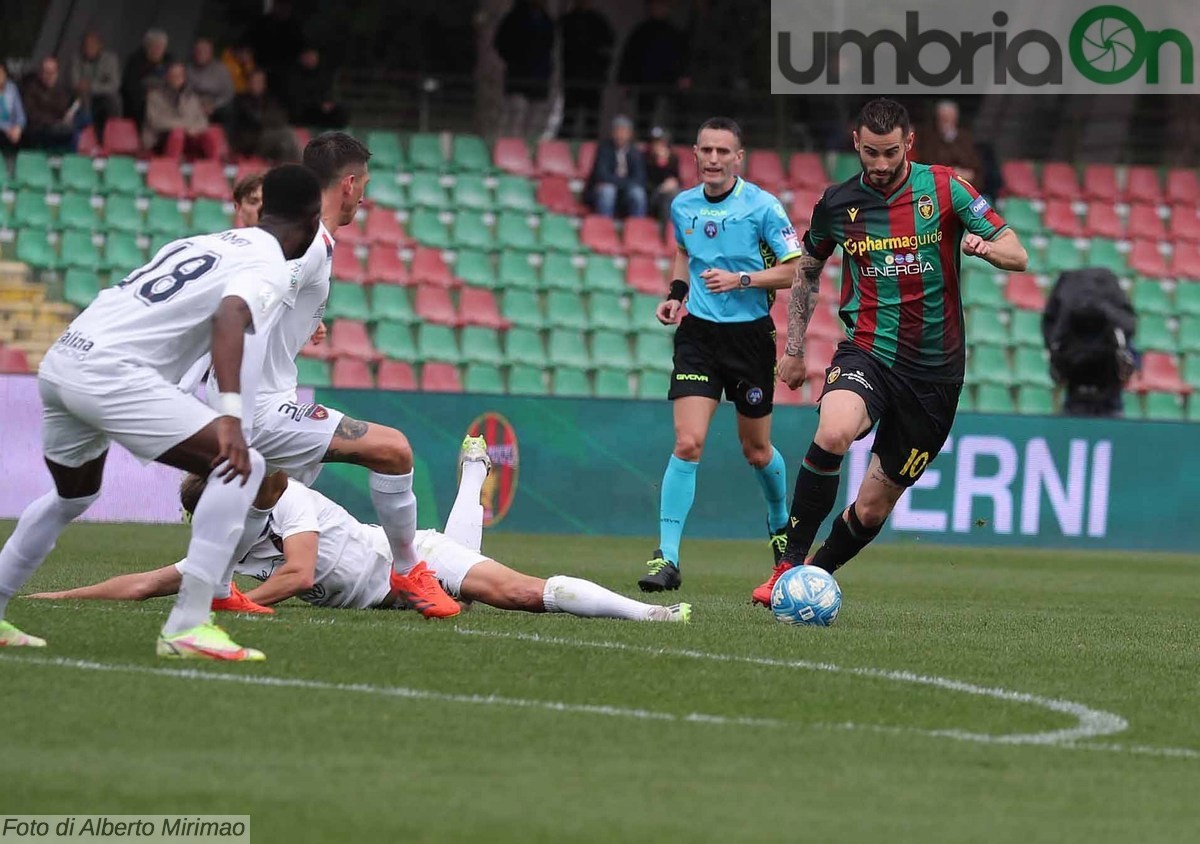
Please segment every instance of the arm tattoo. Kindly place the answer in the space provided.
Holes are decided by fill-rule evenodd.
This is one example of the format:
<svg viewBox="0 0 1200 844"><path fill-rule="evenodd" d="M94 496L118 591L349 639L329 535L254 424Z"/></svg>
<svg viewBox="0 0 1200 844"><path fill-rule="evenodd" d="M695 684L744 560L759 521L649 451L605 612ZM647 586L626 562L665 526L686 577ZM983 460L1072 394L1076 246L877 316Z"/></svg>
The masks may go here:
<svg viewBox="0 0 1200 844"><path fill-rule="evenodd" d="M788 334L785 352L788 356L803 357L805 333L817 303L820 276L825 263L807 255L801 255L797 262L797 268L791 289L792 293L788 310Z"/></svg>

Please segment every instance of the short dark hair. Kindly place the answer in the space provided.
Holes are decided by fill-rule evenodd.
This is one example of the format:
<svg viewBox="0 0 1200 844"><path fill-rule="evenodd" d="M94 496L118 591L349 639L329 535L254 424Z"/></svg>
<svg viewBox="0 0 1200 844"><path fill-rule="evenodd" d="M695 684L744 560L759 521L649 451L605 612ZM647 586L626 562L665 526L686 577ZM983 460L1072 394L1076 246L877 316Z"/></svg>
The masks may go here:
<svg viewBox="0 0 1200 844"><path fill-rule="evenodd" d="M206 488L207 478L193 473L187 473L180 483L180 498L183 511L189 516L193 515L201 497Z"/></svg>
<svg viewBox="0 0 1200 844"><path fill-rule="evenodd" d="M256 190L261 188L263 183L264 174L260 172L256 172L244 177L235 184L233 190L233 201L239 205L245 202L248 197Z"/></svg>
<svg viewBox="0 0 1200 844"><path fill-rule="evenodd" d="M321 203L321 189L316 175L308 168L299 164L283 164L270 169L263 178L263 202L262 213L264 217L271 216L286 220L299 220L319 211Z"/></svg>
<svg viewBox="0 0 1200 844"><path fill-rule="evenodd" d="M902 133L906 138L910 131L910 119L906 108L898 102L888 98L876 98L864 104L857 117L855 124L855 129L868 128L873 134L886 135L898 127L902 130Z"/></svg>
<svg viewBox="0 0 1200 844"><path fill-rule="evenodd" d="M742 145L742 131L738 123L731 118L720 116L716 116L705 120L699 127L697 134L707 129L714 130L728 131L735 135L737 145L740 149Z"/></svg>
<svg viewBox="0 0 1200 844"><path fill-rule="evenodd" d="M339 131L329 131L321 134L309 141L303 152L303 163L316 174L322 189L328 188L340 179L346 167L358 164L365 165L371 157L371 153L365 144L347 133Z"/></svg>

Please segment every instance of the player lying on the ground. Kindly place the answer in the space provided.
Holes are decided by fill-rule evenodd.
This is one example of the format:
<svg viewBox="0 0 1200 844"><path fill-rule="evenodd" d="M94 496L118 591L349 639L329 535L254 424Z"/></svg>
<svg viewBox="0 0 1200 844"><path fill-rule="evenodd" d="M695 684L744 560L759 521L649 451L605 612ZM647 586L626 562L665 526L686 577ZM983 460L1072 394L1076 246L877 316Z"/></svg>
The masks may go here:
<svg viewBox="0 0 1200 844"><path fill-rule="evenodd" d="M330 499L292 479L273 510L267 531L239 564L236 572L263 581L246 596L258 604L271 605L295 596L314 605L341 608L386 608L407 606L394 584L390 545L381 527L361 524ZM451 595L465 601L476 601L501 609L534 612L563 612L580 616L652 621L688 621L692 609L688 603L660 607L621 596L587 580L564 576L543 579L520 573L480 553L483 519L480 494L490 466L483 437L465 439L459 490L444 532L429 530L417 532L416 544L422 559ZM136 600L173 594L182 579L176 564L151 571L119 576L91 586L30 596L34 598ZM189 474L180 490L184 508L189 513L204 488L205 479Z"/></svg>

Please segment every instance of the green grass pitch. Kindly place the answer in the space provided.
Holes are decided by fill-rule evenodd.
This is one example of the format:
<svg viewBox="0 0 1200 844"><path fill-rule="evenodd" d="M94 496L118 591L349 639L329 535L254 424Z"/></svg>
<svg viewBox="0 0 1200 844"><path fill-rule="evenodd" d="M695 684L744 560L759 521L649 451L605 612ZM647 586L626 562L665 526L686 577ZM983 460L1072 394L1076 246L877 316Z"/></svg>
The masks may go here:
<svg viewBox="0 0 1200 844"><path fill-rule="evenodd" d="M162 663L152 655L155 636L169 603L13 602L8 619L50 641L48 649L0 652L0 701L5 709L0 772L5 813L250 814L253 841L542 841L1194 842L1200 834L1200 734L1195 559L1180 557L1014 552L895 546L869 549L840 575L845 605L832 629L785 628L747 597L769 568L766 544L691 542L686 547L683 598L696 607L692 625L659 625L505 613L478 606L449 622L427 622L412 613L319 610L289 601L274 619L226 618L234 638L267 651L265 665ZM29 588L63 588L180 558L187 538L183 527L85 526L71 527ZM496 535L484 539L488 553L533 574L579 574L631 595L650 542L642 540Z"/></svg>

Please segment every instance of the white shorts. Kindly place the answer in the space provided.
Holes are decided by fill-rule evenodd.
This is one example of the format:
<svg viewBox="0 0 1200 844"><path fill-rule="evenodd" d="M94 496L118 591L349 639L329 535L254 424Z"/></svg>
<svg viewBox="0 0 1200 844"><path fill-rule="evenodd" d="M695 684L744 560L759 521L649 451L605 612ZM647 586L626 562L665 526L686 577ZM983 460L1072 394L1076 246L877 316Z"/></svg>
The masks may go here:
<svg viewBox="0 0 1200 844"><path fill-rule="evenodd" d="M415 543L420 561L424 561L440 582L447 593L456 598L461 598L462 583L470 570L476 565L490 558L452 539L439 531L431 530L416 531Z"/></svg>
<svg viewBox="0 0 1200 844"><path fill-rule="evenodd" d="M250 443L266 460L269 472L281 470L304 485L310 485L321 471L323 459L334 435L344 416L343 412L317 404L298 403L286 397L280 397L256 412L255 429Z"/></svg>
<svg viewBox="0 0 1200 844"><path fill-rule="evenodd" d="M107 450L111 441L117 441L144 463L152 462L168 450L190 438L218 417L216 412L195 397L184 394L153 370L130 362L79 361L56 355L49 355L39 374L38 385L43 405L43 451L48 460L67 467L78 467L95 459Z"/></svg>

